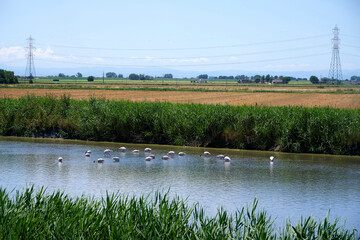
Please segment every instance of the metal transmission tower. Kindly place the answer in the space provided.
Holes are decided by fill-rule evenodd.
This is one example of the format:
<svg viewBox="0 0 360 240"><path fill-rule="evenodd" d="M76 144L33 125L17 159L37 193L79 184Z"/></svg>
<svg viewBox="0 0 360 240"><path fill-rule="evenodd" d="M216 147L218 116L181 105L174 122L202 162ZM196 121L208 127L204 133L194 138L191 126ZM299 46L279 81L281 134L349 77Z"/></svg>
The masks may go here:
<svg viewBox="0 0 360 240"><path fill-rule="evenodd" d="M27 39L29 43L28 47L27 65L26 64L25 76L30 79L33 79L36 75L34 63L34 56L33 51L35 48L33 45L33 40L34 40L31 36Z"/></svg>
<svg viewBox="0 0 360 240"><path fill-rule="evenodd" d="M342 80L342 73L340 60L339 49L340 40L339 37L339 29L336 24L336 26L333 30L334 37L332 39L333 46L332 51L332 57L329 70L329 75L328 77L333 80Z"/></svg>

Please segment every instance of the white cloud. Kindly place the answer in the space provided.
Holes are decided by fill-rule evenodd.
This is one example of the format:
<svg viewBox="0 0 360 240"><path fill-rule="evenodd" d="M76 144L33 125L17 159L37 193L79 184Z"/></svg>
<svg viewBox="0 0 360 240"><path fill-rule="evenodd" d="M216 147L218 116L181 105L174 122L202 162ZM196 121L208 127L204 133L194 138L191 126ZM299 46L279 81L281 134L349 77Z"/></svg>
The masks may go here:
<svg viewBox="0 0 360 240"><path fill-rule="evenodd" d="M26 49L22 48L24 47L17 46L13 46L11 47L4 47L0 48L0 59L4 61L8 61L18 59L25 59L27 54Z"/></svg>
<svg viewBox="0 0 360 240"><path fill-rule="evenodd" d="M229 60L232 61L237 61L241 59L238 57L231 56L230 58L229 56Z"/></svg>
<svg viewBox="0 0 360 240"><path fill-rule="evenodd" d="M207 58L192 58L190 59L178 59L178 62L181 63L198 63L205 62L209 62L209 59Z"/></svg>

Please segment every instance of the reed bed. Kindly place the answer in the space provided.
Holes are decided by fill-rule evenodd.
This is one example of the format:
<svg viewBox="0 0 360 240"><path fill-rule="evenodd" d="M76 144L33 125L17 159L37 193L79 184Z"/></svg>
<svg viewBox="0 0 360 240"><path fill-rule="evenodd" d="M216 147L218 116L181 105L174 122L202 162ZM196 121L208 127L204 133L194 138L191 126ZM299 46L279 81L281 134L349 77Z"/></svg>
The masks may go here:
<svg viewBox="0 0 360 240"><path fill-rule="evenodd" d="M256 199L251 206L242 208L233 214L229 214L226 210L220 209L214 217L207 216L203 208L196 204L190 205L184 200L178 197L170 198L169 192L163 193L157 192L152 195L133 197L121 194L108 194L100 199L84 196L73 198L60 191L49 193L43 188L35 191L33 186L25 188L22 192L7 192L6 189L0 188L0 239L7 239L265 239L358 239L355 234L355 230L347 230L344 225L338 225L338 219L333 222L329 222L328 216L318 221L311 217L304 218L294 225L289 221L284 229L276 230L273 221L264 210L258 210Z"/></svg>
<svg viewBox="0 0 360 240"><path fill-rule="evenodd" d="M300 153L317 153L351 155L360 155L360 109L351 110L326 107L326 108L245 106L186 104L179 104L152 102L110 101L102 99L92 98L88 100L74 100L65 95L58 99L50 96L45 97L25 96L18 99L0 98L0 135L10 136L53 137L88 140L179 145L214 147L221 147L258 150L271 150Z"/></svg>

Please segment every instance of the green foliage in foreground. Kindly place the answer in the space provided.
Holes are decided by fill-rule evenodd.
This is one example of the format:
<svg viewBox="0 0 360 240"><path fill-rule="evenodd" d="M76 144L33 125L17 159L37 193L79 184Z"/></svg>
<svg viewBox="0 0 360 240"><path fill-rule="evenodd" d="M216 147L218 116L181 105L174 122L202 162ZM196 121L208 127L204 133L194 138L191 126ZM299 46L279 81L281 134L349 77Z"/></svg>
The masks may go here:
<svg viewBox="0 0 360 240"><path fill-rule="evenodd" d="M7 70L0 69L0 84L14 84L18 83L18 79L14 74L14 72L10 71L5 71Z"/></svg>
<svg viewBox="0 0 360 240"><path fill-rule="evenodd" d="M152 102L109 101L102 99L74 100L65 95L60 99L45 97L26 96L19 99L0 98L0 135L47 137L58 137L76 139L103 141L134 142L197 146L265 150L276 150L290 152L339 154L360 155L360 109L350 110L327 108L242 106L185 104L179 104Z"/></svg>
<svg viewBox="0 0 360 240"><path fill-rule="evenodd" d="M214 217L206 216L204 210L197 204L189 206L186 200L176 197L171 199L168 193L163 194L156 192L153 197L147 196L133 197L117 194L110 194L99 200L83 196L72 198L59 191L48 194L43 188L36 192L30 187L21 192L17 192L12 198L5 189L0 188L0 239L7 239L265 239L356 239L355 230L351 231L342 226L338 226L338 219L330 223L327 215L323 220L317 221L310 217L305 218L294 225L289 221L284 229L277 232L271 219L265 211L257 211L257 199L248 209L243 208L231 214L221 208Z"/></svg>

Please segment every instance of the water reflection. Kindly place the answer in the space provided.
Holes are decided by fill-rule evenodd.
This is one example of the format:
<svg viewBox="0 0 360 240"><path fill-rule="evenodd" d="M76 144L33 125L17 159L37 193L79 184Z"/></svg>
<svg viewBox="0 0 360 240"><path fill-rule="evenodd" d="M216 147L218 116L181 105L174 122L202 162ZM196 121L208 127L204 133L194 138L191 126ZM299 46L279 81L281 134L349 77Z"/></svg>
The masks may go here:
<svg viewBox="0 0 360 240"><path fill-rule="evenodd" d="M2 187L20 189L28 184L45 185L49 191L60 189L71 195L77 196L83 194L103 196L108 192L119 192L139 195L162 189L167 190L170 186L172 195L178 194L184 197L189 197L189 203L198 202L207 209L208 214L215 214L217 208L222 206L231 212L253 202L254 198L258 198L260 207L266 209L272 217L283 224L288 216L296 220L302 215L312 215L316 218L324 217L330 208L332 217L346 217L347 224L360 228L360 188L360 158L303 154L275 154L275 163L269 163L269 156L275 153L241 151L222 149L211 149L211 157L199 156L207 149L166 146L150 146L155 157L152 161L145 161L145 157L150 155L142 150L135 154L131 151L135 149L145 149L145 145L120 144L127 148L126 152L119 152L120 143L101 143L74 141L37 140L23 141L0 138L0 181ZM160 158L171 150L178 152L183 151L187 155L180 157L175 155L166 161ZM218 153L231 156L231 163L217 158ZM105 158L103 150L107 148L113 149L109 157ZM85 157L84 152L89 149L93 150L90 157ZM92 162L102 157L106 161L102 164ZM57 161L59 156L63 156L63 164ZM119 162L114 162L112 157L120 157Z"/></svg>

